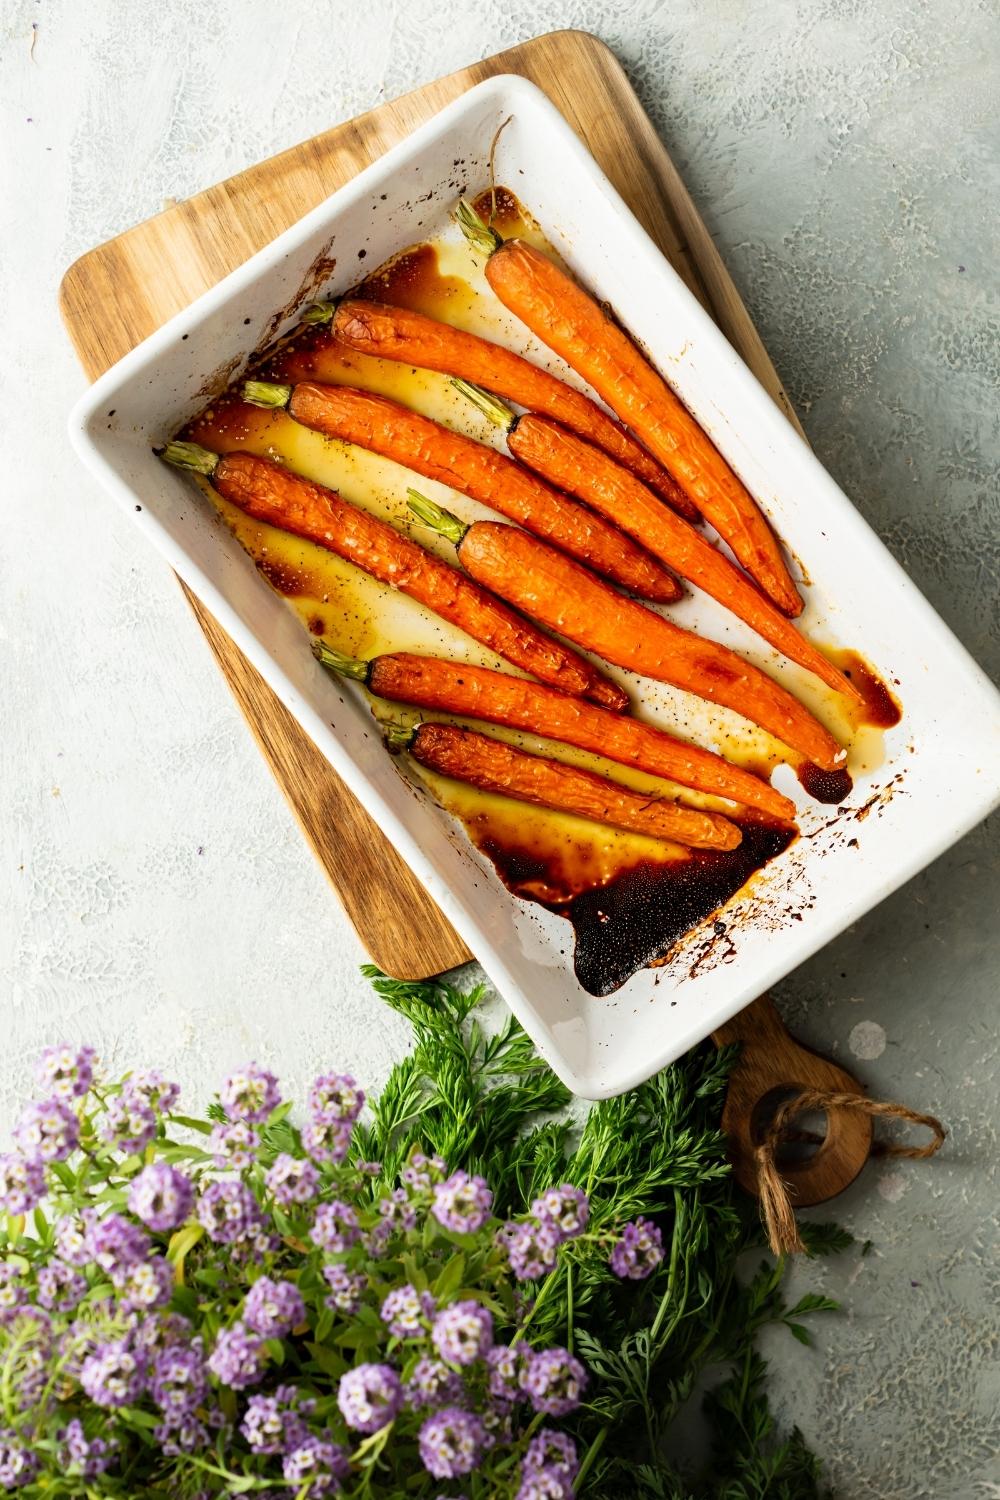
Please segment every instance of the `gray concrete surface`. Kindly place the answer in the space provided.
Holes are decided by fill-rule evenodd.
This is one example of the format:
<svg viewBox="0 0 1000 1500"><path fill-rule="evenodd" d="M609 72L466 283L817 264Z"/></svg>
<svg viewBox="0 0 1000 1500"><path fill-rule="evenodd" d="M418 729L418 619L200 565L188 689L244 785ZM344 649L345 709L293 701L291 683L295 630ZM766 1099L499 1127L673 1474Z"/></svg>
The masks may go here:
<svg viewBox="0 0 1000 1500"><path fill-rule="evenodd" d="M547 28L578 25L600 33L620 55L713 230L823 460L986 670L998 673L997 208L1000 173L996 62L1000 32L995 4L910 0L644 0L612 6L565 0L446 6L427 0L370 0L365 6L255 0L5 3L0 4L0 298L5 334L0 380L3 540L0 556L0 976L0 1116L9 1119L37 1046L64 1033L92 1037L113 1065L161 1062L198 1092L250 1052L266 1055L298 1086L319 1052L376 1084L405 1042L404 1029L376 1007L355 969L362 956L255 751L169 574L78 469L63 438L65 412L82 384L53 303L60 273L76 254L179 197L424 80ZM780 1407L824 1457L836 1493L851 1500L972 1500L1000 1493L1000 1285L996 1124L998 863L995 837L983 827L782 985L777 999L802 1036L853 1064L873 1092L940 1113L952 1134L935 1163L872 1166L832 1211L874 1250L796 1274L843 1297L844 1312L824 1323L817 1350L771 1341Z"/></svg>

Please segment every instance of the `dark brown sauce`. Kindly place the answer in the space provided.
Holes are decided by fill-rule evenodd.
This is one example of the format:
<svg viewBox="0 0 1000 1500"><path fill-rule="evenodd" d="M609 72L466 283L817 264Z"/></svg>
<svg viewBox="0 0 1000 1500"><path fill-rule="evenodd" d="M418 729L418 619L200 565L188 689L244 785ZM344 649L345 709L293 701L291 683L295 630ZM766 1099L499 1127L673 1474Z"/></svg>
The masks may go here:
<svg viewBox="0 0 1000 1500"><path fill-rule="evenodd" d="M477 195L472 202L476 212L504 237L511 237L522 230L526 223L526 214L515 194L507 188L499 185L494 189L487 189Z"/></svg>
<svg viewBox="0 0 1000 1500"><path fill-rule="evenodd" d="M282 559L261 558L256 561L257 568L274 588L284 596L290 598L302 596L315 597L323 592L325 586L322 580L315 577L304 567L297 567ZM323 634L323 621L317 616L316 618L321 628L316 633Z"/></svg>
<svg viewBox="0 0 1000 1500"><path fill-rule="evenodd" d="M858 723L889 729L899 723L902 717L902 707L884 682L865 659L857 652L850 650L839 650L829 653L853 685L863 696L865 705L852 708L852 714Z"/></svg>
<svg viewBox="0 0 1000 1500"><path fill-rule="evenodd" d="M784 851L796 836L794 827L743 821L741 846L731 852L699 851L662 863L645 859L621 871L604 884L583 889L566 899L559 899L560 873L551 871L545 856L529 845L507 846L492 838L476 840L512 893L547 907L570 920L575 932L574 970L581 986L596 997L610 995L641 969L665 957L677 942L733 897L758 870Z"/></svg>
<svg viewBox="0 0 1000 1500"><path fill-rule="evenodd" d="M797 778L804 789L815 801L826 804L839 804L845 801L853 789L853 779L847 770L826 771L810 762L803 762L796 769Z"/></svg>
<svg viewBox="0 0 1000 1500"><path fill-rule="evenodd" d="M402 252L362 282L354 294L360 297L384 302L441 317L442 308L450 297L469 298L469 284L461 278L443 275L440 270L437 248L432 243L417 244Z"/></svg>
<svg viewBox="0 0 1000 1500"><path fill-rule="evenodd" d="M268 429L280 430L281 423L289 420L283 412L254 407L245 402L235 393L230 393L214 402L212 406L198 416L186 427L181 435L184 440L200 444L214 451L225 452L246 446L256 447L267 440Z"/></svg>

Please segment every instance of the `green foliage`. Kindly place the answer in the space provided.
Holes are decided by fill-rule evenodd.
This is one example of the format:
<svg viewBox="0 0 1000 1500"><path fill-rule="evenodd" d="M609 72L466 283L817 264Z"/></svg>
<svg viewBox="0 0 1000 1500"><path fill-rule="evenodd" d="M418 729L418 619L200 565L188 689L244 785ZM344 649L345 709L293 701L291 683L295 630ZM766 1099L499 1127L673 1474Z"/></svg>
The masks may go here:
<svg viewBox="0 0 1000 1500"><path fill-rule="evenodd" d="M585 1457L578 1494L593 1500L818 1500L819 1465L799 1434L777 1435L765 1392L766 1368L754 1345L762 1327L781 1324L804 1343L810 1338L801 1319L837 1308L829 1298L809 1294L788 1308L782 1295L785 1264L766 1261L747 1282L737 1276L738 1263L763 1242L758 1217L732 1186L719 1119L733 1053L701 1047L626 1095L593 1105L579 1128L564 1117L568 1095L512 1018L490 1039L474 1016L482 991L462 992L447 984L392 981L373 968L366 970L380 996L414 1025L416 1050L394 1069L374 1109L374 1121L360 1148L391 1168L419 1143L441 1152L451 1167L481 1172L491 1183L500 1213L524 1213L534 1196L555 1182L571 1181L590 1194L593 1233L640 1215L656 1219L668 1248L663 1264L646 1283L619 1283L591 1241L577 1241L536 1291L531 1336L566 1343L592 1372L587 1404L569 1424ZM697 1474L668 1457L697 1402L702 1401L711 1451ZM810 1255L841 1252L853 1241L835 1225L802 1225Z"/></svg>

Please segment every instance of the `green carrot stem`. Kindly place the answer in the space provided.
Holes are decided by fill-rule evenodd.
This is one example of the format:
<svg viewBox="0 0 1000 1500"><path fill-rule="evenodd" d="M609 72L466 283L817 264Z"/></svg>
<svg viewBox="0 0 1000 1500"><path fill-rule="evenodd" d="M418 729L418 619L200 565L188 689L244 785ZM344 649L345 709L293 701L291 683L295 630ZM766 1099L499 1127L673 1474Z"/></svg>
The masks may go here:
<svg viewBox="0 0 1000 1500"><path fill-rule="evenodd" d="M293 389L292 385L248 380L242 385L242 398L249 404L260 407L273 409L286 407L290 401Z"/></svg>
<svg viewBox="0 0 1000 1500"><path fill-rule="evenodd" d="M496 425L508 430L512 428L516 420L515 413L507 404L482 387L458 378L452 378L450 384L492 422Z"/></svg>
<svg viewBox="0 0 1000 1500"><path fill-rule="evenodd" d="M219 462L221 456L194 443L171 441L158 451L158 456L171 465L207 476L211 476Z"/></svg>
<svg viewBox="0 0 1000 1500"><path fill-rule="evenodd" d="M409 488L407 492L409 508L423 524L446 538L458 547L470 527L452 513L441 507L415 489Z"/></svg>
<svg viewBox="0 0 1000 1500"><path fill-rule="evenodd" d="M312 653L323 666L336 673L366 683L371 665L367 660L351 658L337 651L322 640L315 640L312 645Z"/></svg>
<svg viewBox="0 0 1000 1500"><path fill-rule="evenodd" d="M472 247L481 253L489 256L503 244L503 238L485 222L467 198L461 198L453 216L466 239Z"/></svg>
<svg viewBox="0 0 1000 1500"><path fill-rule="evenodd" d="M420 725L418 724L410 726L388 722L384 726L384 738L386 746L391 750L404 750L411 747L415 739Z"/></svg>
<svg viewBox="0 0 1000 1500"><path fill-rule="evenodd" d="M307 324L321 324L331 322L337 306L336 301L321 301L311 305L302 313L301 322Z"/></svg>

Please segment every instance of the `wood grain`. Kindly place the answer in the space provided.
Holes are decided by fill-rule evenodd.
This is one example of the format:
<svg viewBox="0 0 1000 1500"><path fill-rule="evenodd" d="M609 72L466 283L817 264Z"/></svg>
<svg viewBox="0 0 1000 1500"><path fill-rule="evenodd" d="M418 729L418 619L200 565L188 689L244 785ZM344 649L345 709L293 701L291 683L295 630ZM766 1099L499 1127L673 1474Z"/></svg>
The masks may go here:
<svg viewBox="0 0 1000 1500"><path fill-rule="evenodd" d="M804 1046L788 1033L769 996L762 996L711 1035L718 1047L738 1043L742 1049L729 1081L721 1123L729 1139L734 1175L745 1191L756 1194L758 1176L753 1152L762 1130L784 1098L807 1089L833 1093L863 1094L859 1081L843 1068ZM855 1110L836 1108L828 1110L826 1136L810 1158L781 1163L780 1170L795 1208L823 1203L851 1185L864 1166L871 1152L873 1120Z"/></svg>
<svg viewBox="0 0 1000 1500"><path fill-rule="evenodd" d="M62 315L84 369L93 380L150 333L461 93L491 75L514 72L532 80L549 95L645 227L790 420L799 426L759 336L687 191L613 53L597 39L578 30L550 33L448 76L307 141L171 208L81 257L66 273L59 293ZM265 758L371 956L388 974L420 979L450 969L471 955L382 834L263 681L204 608L188 594L196 616Z"/></svg>

